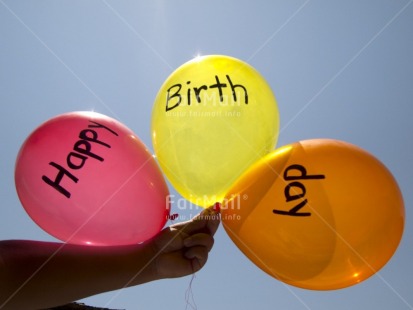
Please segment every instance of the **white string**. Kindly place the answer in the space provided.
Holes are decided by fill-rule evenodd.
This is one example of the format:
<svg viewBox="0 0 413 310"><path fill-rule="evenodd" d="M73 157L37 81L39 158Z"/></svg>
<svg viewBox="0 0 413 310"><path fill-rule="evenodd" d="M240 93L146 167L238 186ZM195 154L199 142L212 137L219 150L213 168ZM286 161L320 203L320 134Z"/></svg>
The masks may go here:
<svg viewBox="0 0 413 310"><path fill-rule="evenodd" d="M193 273L190 280L189 285L185 293L185 297L186 305L185 310L188 310L189 308L195 310L197 310L197 306L195 302L194 295L192 290L192 286L193 282L196 277L196 275L197 274Z"/></svg>

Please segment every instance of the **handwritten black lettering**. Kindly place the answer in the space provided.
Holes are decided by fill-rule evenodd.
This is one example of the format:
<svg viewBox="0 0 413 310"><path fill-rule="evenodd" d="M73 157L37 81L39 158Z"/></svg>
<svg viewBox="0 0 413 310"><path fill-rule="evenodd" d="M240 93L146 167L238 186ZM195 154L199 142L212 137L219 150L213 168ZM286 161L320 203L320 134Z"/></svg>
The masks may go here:
<svg viewBox="0 0 413 310"><path fill-rule="evenodd" d="M78 183L78 178L76 177L72 174L66 169L60 165L53 162L48 163L57 169L58 169L58 173L54 180L52 180L48 177L43 175L42 177L43 181L47 184L51 186L55 189L60 193L64 195L65 197L70 198L71 195L69 191L67 190L62 186L61 187L60 183L65 175L66 176L70 178L74 183Z"/></svg>
<svg viewBox="0 0 413 310"><path fill-rule="evenodd" d="M232 96L233 102L238 102L238 99L236 90L240 89L244 96L244 103L248 105L248 92L246 87L240 84L234 84L230 77L227 73L225 76L228 83L225 83L221 81L218 75L214 75L215 83L208 85L201 85L193 87L190 87L191 81L186 81L186 93L183 88L183 84L179 83L172 85L167 89L166 94L166 105L165 110L167 112L176 108L183 104L184 100L188 106L192 103L191 99L193 90L195 97L198 104L202 103L202 99L201 92L210 89L216 89L218 93L219 97L219 102L224 102L224 93L226 89L230 88ZM212 95L208 95L208 99L212 97ZM181 94L181 90L182 90L184 94Z"/></svg>
<svg viewBox="0 0 413 310"><path fill-rule="evenodd" d="M85 165L86 161L90 158L103 162L105 159L94 151L92 152L93 145L100 145L107 148L112 148L109 144L103 141L99 137L98 130L106 130L113 135L118 136L116 132L108 127L90 119L90 123L87 128L83 130L78 134L79 140L75 142L72 148L69 152L66 158L66 162L67 168L59 164L52 161L49 164L59 170L54 180L43 174L42 179L45 183L53 188L67 198L71 197L71 192L60 184L66 175L73 183L78 183L79 179L69 170L77 170L82 169Z"/></svg>
<svg viewBox="0 0 413 310"><path fill-rule="evenodd" d="M311 216L311 212L298 212L306 205L308 201L305 197L306 193L306 189L304 181L313 180L320 180L325 179L325 175L311 175L307 174L307 169L303 166L298 164L294 164L289 166L284 170L283 177L285 181L292 181L285 186L284 191L284 195L287 203L299 200L298 204L294 206L288 210L284 210L274 209L273 212L274 214L291 216L301 216L299 217Z"/></svg>

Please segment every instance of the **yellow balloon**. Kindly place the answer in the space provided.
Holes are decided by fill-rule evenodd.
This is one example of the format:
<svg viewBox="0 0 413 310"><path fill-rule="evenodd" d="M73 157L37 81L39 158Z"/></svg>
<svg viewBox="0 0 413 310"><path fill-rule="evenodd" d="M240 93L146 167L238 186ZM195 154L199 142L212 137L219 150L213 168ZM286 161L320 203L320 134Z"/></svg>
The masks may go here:
<svg viewBox="0 0 413 310"><path fill-rule="evenodd" d="M270 275L288 284L302 288L318 290L329 290L348 287L366 279L382 268L395 252L402 237L405 216L402 196L396 181L386 167L370 154L356 146L342 141L323 139L315 139L294 143L276 150L253 165L230 189L221 210L222 221L227 233L243 253L255 264Z"/></svg>
<svg viewBox="0 0 413 310"><path fill-rule="evenodd" d="M181 66L169 76L160 89L155 100L152 115L152 138L155 154L163 171L171 183L181 195L196 204L205 207L221 200L232 183L253 163L274 149L278 137L279 117L276 101L270 87L259 73L248 64L232 57L216 55L195 58Z"/></svg>

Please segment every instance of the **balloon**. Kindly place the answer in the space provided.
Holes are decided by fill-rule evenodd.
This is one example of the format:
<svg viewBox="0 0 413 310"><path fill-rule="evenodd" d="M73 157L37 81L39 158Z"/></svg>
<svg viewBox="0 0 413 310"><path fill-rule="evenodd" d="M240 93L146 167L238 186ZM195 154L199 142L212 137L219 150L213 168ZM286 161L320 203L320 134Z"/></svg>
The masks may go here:
<svg viewBox="0 0 413 310"><path fill-rule="evenodd" d="M198 57L184 64L171 74L159 90L154 104L152 116L152 137L155 154L165 175L180 194L192 202L203 207L209 206L223 198L227 189L251 164L274 149L278 135L279 119L277 105L271 89L261 75L253 68L240 60L226 56L215 55Z"/></svg>
<svg viewBox="0 0 413 310"><path fill-rule="evenodd" d="M155 161L144 145L132 131L119 122L106 116L93 112L73 112L54 117L35 129L23 144L17 157L15 172L15 183L18 195L23 206L32 219L47 232L59 239L72 244L95 245L122 245L139 243L152 237L162 229L169 213L169 205L167 201L168 189L162 174Z"/></svg>
<svg viewBox="0 0 413 310"><path fill-rule="evenodd" d="M402 196L395 180L386 167L369 153L351 144L341 141L325 139L315 139L294 143L278 149L257 162L232 186L221 208L222 221L227 233L243 253L255 264L270 275L288 284L302 288L318 290L331 290L351 286L371 276L386 264L396 250L402 236L404 223L404 206Z"/></svg>

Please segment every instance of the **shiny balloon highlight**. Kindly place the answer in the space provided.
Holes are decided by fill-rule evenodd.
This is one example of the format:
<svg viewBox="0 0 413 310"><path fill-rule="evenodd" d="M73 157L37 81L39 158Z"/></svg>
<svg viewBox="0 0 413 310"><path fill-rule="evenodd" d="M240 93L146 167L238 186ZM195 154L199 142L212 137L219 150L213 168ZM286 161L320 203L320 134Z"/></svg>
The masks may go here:
<svg viewBox="0 0 413 310"><path fill-rule="evenodd" d="M315 139L294 143L278 149L261 159L242 175L239 179L229 190L221 208L222 221L227 233L243 253L255 264L270 275L290 285L313 290L328 290L344 288L358 283L368 278L380 270L389 260L395 252L402 237L405 214L402 196L395 179L386 167L376 158L361 148L342 141L325 139Z"/></svg>
<svg viewBox="0 0 413 310"><path fill-rule="evenodd" d="M168 197L169 192L163 176L154 159L145 146L131 130L116 120L95 112L74 112L57 116L40 125L27 139L22 146L17 158L15 170L15 181L17 192L23 206L32 219L47 232L59 239L72 244L93 245L120 245L140 243L152 237L160 231L166 222L169 211Z"/></svg>
<svg viewBox="0 0 413 310"><path fill-rule="evenodd" d="M169 76L160 89L155 100L152 115L152 139L155 153L163 171L171 183L182 196L199 206L206 207L222 199L230 186L251 164L274 149L278 137L279 117L276 101L271 89L265 80L254 68L242 61L231 57L219 55L209 55L195 58L181 66Z"/></svg>

